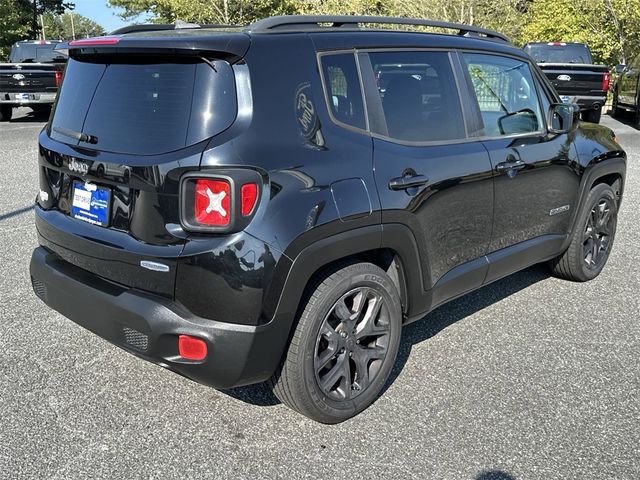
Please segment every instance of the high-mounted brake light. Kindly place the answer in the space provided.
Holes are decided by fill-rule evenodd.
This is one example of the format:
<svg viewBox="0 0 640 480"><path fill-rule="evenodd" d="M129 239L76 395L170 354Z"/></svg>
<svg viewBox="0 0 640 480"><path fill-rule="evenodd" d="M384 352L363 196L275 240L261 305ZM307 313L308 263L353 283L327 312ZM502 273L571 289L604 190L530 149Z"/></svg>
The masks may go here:
<svg viewBox="0 0 640 480"><path fill-rule="evenodd" d="M68 46L93 46L110 45L114 45L119 43L120 39L119 37L96 37L92 38L82 39L71 41Z"/></svg>
<svg viewBox="0 0 640 480"><path fill-rule="evenodd" d="M178 338L178 351L180 356L185 359L190 360L199 361L204 360L207 356L207 345L205 341L199 338L187 335L180 335Z"/></svg>
<svg viewBox="0 0 640 480"><path fill-rule="evenodd" d="M253 183L250 183L242 185L241 190L241 212L242 216L247 216L251 214L253 210L256 203L257 197L258 188L257 184Z"/></svg>
<svg viewBox="0 0 640 480"><path fill-rule="evenodd" d="M549 46L566 46L566 43L562 42L550 42L546 44Z"/></svg>
<svg viewBox="0 0 640 480"><path fill-rule="evenodd" d="M611 73L607 72L603 74L602 83L602 90L606 92L607 91L609 90L610 82L610 74Z"/></svg>
<svg viewBox="0 0 640 480"><path fill-rule="evenodd" d="M223 227L229 225L231 220L231 189L230 185L227 181L220 179L216 179L200 178L195 181L194 202L194 218L197 223L201 225L217 227Z"/></svg>
<svg viewBox="0 0 640 480"><path fill-rule="evenodd" d="M55 75L55 83L56 87L60 87L63 77L63 71L58 69L56 69L54 73Z"/></svg>

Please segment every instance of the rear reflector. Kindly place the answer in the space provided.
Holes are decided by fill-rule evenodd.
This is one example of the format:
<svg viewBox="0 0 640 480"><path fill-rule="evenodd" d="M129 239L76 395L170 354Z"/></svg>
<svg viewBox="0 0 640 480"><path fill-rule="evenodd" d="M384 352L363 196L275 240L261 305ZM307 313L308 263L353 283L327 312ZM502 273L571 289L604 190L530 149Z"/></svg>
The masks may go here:
<svg viewBox="0 0 640 480"><path fill-rule="evenodd" d="M195 180L194 217L196 222L201 225L220 227L229 226L231 215L231 190L230 185L227 181L220 179L210 179L203 178Z"/></svg>
<svg viewBox="0 0 640 480"><path fill-rule="evenodd" d="M109 45L113 45L119 43L120 39L119 37L94 37L96 38L81 39L72 41L68 44L71 46L92 46Z"/></svg>
<svg viewBox="0 0 640 480"><path fill-rule="evenodd" d="M207 345L203 339L186 335L180 335L178 338L178 348L179 354L182 358L190 360L199 361L204 360L207 356Z"/></svg>
<svg viewBox="0 0 640 480"><path fill-rule="evenodd" d="M251 214L256 203L257 197L257 190L258 192L257 184L253 183L250 183L242 185L241 190L241 213L243 216L247 216Z"/></svg>

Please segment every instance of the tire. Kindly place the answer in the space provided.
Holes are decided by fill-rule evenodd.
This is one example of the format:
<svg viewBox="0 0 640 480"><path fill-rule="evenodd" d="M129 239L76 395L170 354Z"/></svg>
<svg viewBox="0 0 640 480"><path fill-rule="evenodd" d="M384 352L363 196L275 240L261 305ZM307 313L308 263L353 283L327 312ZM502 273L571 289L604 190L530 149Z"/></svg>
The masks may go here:
<svg viewBox="0 0 640 480"><path fill-rule="evenodd" d="M274 393L285 405L320 423L334 424L344 421L358 414L374 402L384 387L395 361L399 347L402 321L401 302L395 284L383 270L371 263L358 263L330 270L308 290L293 336L279 368L269 382Z"/></svg>
<svg viewBox="0 0 640 480"><path fill-rule="evenodd" d="M0 106L0 121L10 121L12 117L13 109L13 107L9 105L4 105Z"/></svg>
<svg viewBox="0 0 640 480"><path fill-rule="evenodd" d="M597 109L592 109L586 110L582 112L582 119L586 122L594 123L598 124L600 122L601 116L601 108Z"/></svg>
<svg viewBox="0 0 640 480"><path fill-rule="evenodd" d="M560 278L581 282L590 280L598 276L604 267L609 256L614 241L617 222L617 203L615 193L608 184L597 184L589 193L578 218L568 249L561 255L550 261L550 266L553 274Z"/></svg>

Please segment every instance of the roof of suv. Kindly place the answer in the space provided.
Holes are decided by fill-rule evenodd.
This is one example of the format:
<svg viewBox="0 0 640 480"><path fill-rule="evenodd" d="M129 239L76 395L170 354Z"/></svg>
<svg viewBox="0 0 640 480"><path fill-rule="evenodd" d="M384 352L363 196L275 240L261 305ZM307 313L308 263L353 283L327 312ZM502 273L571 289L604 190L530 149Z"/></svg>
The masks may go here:
<svg viewBox="0 0 640 480"><path fill-rule="evenodd" d="M424 48L430 47L443 48L462 48L499 51L524 58L526 54L511 44L506 36L498 32L475 26L430 20L396 17L313 15L271 16L244 27L220 25L202 25L178 22L174 25L152 24L127 26L111 32L114 43L119 43L120 49L165 47L170 46L174 51L187 53L202 50L226 51L231 57L241 58L253 40L265 35L286 34L313 34L321 37L315 44L320 49L372 48L386 47L391 48L407 47ZM105 45L101 38L70 42L71 49Z"/></svg>
<svg viewBox="0 0 640 480"><path fill-rule="evenodd" d="M244 32L252 34L260 33L309 32L332 32L395 31L399 30L390 28L374 28L373 25L387 25L394 26L403 25L421 28L431 28L456 31L458 35L478 37L510 43L508 37L498 32L485 28L462 24L432 20L395 17L340 15L285 15L265 18L255 22L245 27L226 25L203 25L181 22L174 24L147 24L127 26L113 31L111 35L136 34L152 33L157 35L161 32L168 34L174 33L189 34ZM416 33L437 33L419 30Z"/></svg>

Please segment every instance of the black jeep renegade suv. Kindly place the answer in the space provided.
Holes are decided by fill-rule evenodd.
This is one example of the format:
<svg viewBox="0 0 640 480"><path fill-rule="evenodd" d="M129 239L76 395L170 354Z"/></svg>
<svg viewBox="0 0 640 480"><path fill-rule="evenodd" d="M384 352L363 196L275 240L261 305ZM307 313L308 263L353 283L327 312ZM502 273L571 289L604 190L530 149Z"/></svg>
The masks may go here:
<svg viewBox="0 0 640 480"><path fill-rule="evenodd" d="M498 33L474 27L421 20L366 17L301 17L272 17L242 28L143 26L126 28L111 36L72 42L63 83L51 119L39 138L40 192L37 199L36 222L40 246L33 253L30 270L35 293L50 307L129 352L210 386L224 388L267 381L282 402L319 422L337 423L364 410L380 394L394 364L402 327L445 302L533 264L548 261L555 275L580 282L598 276L611 252L625 176L625 155L608 128L578 122L574 105L564 105L531 59ZM374 28L378 24L438 27L454 34Z"/></svg>

